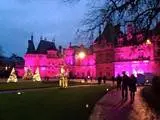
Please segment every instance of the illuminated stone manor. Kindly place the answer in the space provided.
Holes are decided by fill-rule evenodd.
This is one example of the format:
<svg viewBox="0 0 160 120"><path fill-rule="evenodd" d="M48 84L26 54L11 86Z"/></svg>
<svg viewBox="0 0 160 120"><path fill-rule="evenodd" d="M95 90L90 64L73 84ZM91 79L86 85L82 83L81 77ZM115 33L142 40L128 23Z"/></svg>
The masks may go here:
<svg viewBox="0 0 160 120"><path fill-rule="evenodd" d="M160 25L158 25L153 29L148 32L149 37L145 38L145 34L142 32L135 32L135 27L131 24L127 25L126 30L126 32L124 33L120 31L120 27L119 25L115 26L113 26L110 24L106 26L104 30L95 41L96 43L94 47L94 51L96 55L96 75L99 76L105 76L103 75L110 76L117 76L117 74L122 74L123 70L124 71L129 75L133 74L137 77L137 74L141 74L146 75L144 74L160 75L160 31Z"/></svg>
<svg viewBox="0 0 160 120"><path fill-rule="evenodd" d="M78 78L83 78L87 76L93 77L95 78L96 77L95 66L95 56L91 47L90 48L86 48L82 45L78 46L72 46L70 42L70 46L69 44L68 48L62 48L60 45L57 49L54 41L47 41L46 39L40 38L40 41L37 48L35 48L34 43L33 37L32 35L30 40L28 40L28 48L26 53L24 57L25 61L25 64L24 69L17 69L19 76L23 76L25 70L26 71L27 69L31 69L34 74L37 68L39 68L40 76L43 78L55 78L59 77L60 73L60 70L61 66L65 66L67 69L68 75L73 78L75 77Z"/></svg>
<svg viewBox="0 0 160 120"><path fill-rule="evenodd" d="M48 77L49 78L57 78L60 74L60 69L62 65L66 67L68 72L69 77L78 78L90 77L95 78L99 76L107 76L107 78L111 78L113 76L120 74L124 71L129 75L133 74L137 75L138 74L153 74L160 75L160 31L160 25L158 25L153 29L149 31L149 37L145 38L144 32L135 32L134 26L130 24L126 27L126 32L120 32L120 26L115 26L108 24L105 28L103 32L100 31L98 36L96 40L94 40L94 44L87 48L82 45L78 46L74 46L70 44L67 48L62 48L61 46L57 49L54 41L49 41L41 38L39 44L36 49L34 45L33 35L28 42L28 48L26 53L24 57L25 63L24 69L17 69L19 76L23 76L25 70L30 68L34 74L36 68L39 68L40 74L42 78Z"/></svg>

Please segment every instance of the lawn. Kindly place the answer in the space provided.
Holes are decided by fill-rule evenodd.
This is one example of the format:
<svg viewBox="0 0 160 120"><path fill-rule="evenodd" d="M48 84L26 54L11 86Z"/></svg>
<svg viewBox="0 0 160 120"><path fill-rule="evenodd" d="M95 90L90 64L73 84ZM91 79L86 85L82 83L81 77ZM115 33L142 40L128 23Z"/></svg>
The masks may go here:
<svg viewBox="0 0 160 120"><path fill-rule="evenodd" d="M39 82L27 81L29 82L24 82L10 83L0 83L0 91L16 90L30 89L43 88L54 87L58 87L59 85L58 81L56 82ZM87 85L90 83L83 83L71 81L69 81L69 86L80 85Z"/></svg>
<svg viewBox="0 0 160 120"><path fill-rule="evenodd" d="M106 92L106 88L110 88L106 85L96 85L98 86L78 87L68 88L66 89L52 88L48 90L25 92L19 95L17 94L0 94L0 120L87 120L91 112L94 105ZM88 106L90 107L86 108L86 104L90 105Z"/></svg>
<svg viewBox="0 0 160 120"><path fill-rule="evenodd" d="M54 87L58 86L58 83L56 82L45 83L41 82L18 82L16 83L1 83L0 86L0 91L7 90L11 90L24 89L28 89L39 88Z"/></svg>

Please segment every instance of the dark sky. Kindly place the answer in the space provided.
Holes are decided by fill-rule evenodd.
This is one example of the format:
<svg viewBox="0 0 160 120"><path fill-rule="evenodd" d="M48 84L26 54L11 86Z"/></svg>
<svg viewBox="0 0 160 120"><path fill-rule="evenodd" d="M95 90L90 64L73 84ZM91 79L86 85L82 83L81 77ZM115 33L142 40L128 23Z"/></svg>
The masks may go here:
<svg viewBox="0 0 160 120"><path fill-rule="evenodd" d="M84 17L84 15L87 10L86 4L83 0L79 3L75 4L66 4L61 2L63 1L59 0L0 0L0 45L2 46L3 50L7 56L11 55L11 53L15 53L21 56L23 56L26 51L27 47L27 41L30 37L31 33L33 32L35 45L37 46L40 36L42 35L48 39L48 40L52 40L54 37L57 45L61 45L60 44L64 46L68 45L70 41L75 42L74 37L76 31L80 26L80 22Z"/></svg>

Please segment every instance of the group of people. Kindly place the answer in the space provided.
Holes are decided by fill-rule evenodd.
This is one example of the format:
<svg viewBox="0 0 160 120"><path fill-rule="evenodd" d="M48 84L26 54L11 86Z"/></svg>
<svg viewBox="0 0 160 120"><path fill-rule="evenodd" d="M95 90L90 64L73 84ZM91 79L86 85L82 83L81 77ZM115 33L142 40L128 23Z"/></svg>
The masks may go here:
<svg viewBox="0 0 160 120"><path fill-rule="evenodd" d="M98 77L98 84L101 84L102 83L102 79L104 84L105 84L107 79L106 76L100 77L102 76Z"/></svg>
<svg viewBox="0 0 160 120"><path fill-rule="evenodd" d="M128 98L128 91L130 91L130 95L131 101L132 102L134 101L135 93L137 89L136 84L137 84L137 80L135 76L134 75L133 73L131 76L128 76L125 71L122 72L123 75L121 77L119 73L116 78L114 77L112 77L113 87L115 84L115 80L117 83L117 90L122 90L122 98L123 100L127 100ZM105 76L101 77L100 75L97 79L98 80L98 84L99 84L103 83L101 82L106 83L107 77Z"/></svg>
<svg viewBox="0 0 160 120"><path fill-rule="evenodd" d="M125 72L122 72L123 76L122 77L118 74L117 78L116 76L117 84L117 90L120 90L118 89L122 90L122 99L123 99L127 100L128 98L128 89L129 87L131 102L135 101L134 100L135 93L137 88L136 87L137 80L135 76L133 74L129 77L130 76L127 76Z"/></svg>

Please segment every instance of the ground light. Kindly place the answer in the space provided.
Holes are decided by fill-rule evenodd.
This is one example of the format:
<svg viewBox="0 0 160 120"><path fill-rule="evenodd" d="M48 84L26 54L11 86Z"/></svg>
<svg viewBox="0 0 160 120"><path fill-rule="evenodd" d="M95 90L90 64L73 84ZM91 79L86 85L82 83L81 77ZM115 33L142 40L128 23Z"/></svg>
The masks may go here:
<svg viewBox="0 0 160 120"><path fill-rule="evenodd" d="M90 106L87 104L84 106L87 108Z"/></svg>
<svg viewBox="0 0 160 120"><path fill-rule="evenodd" d="M82 78L81 83L85 83L85 80L83 79Z"/></svg>
<svg viewBox="0 0 160 120"><path fill-rule="evenodd" d="M106 91L108 92L109 90L107 87Z"/></svg>
<svg viewBox="0 0 160 120"><path fill-rule="evenodd" d="M21 92L17 92L18 95L21 95Z"/></svg>
<svg viewBox="0 0 160 120"><path fill-rule="evenodd" d="M5 68L6 72L8 69L7 65Z"/></svg>

